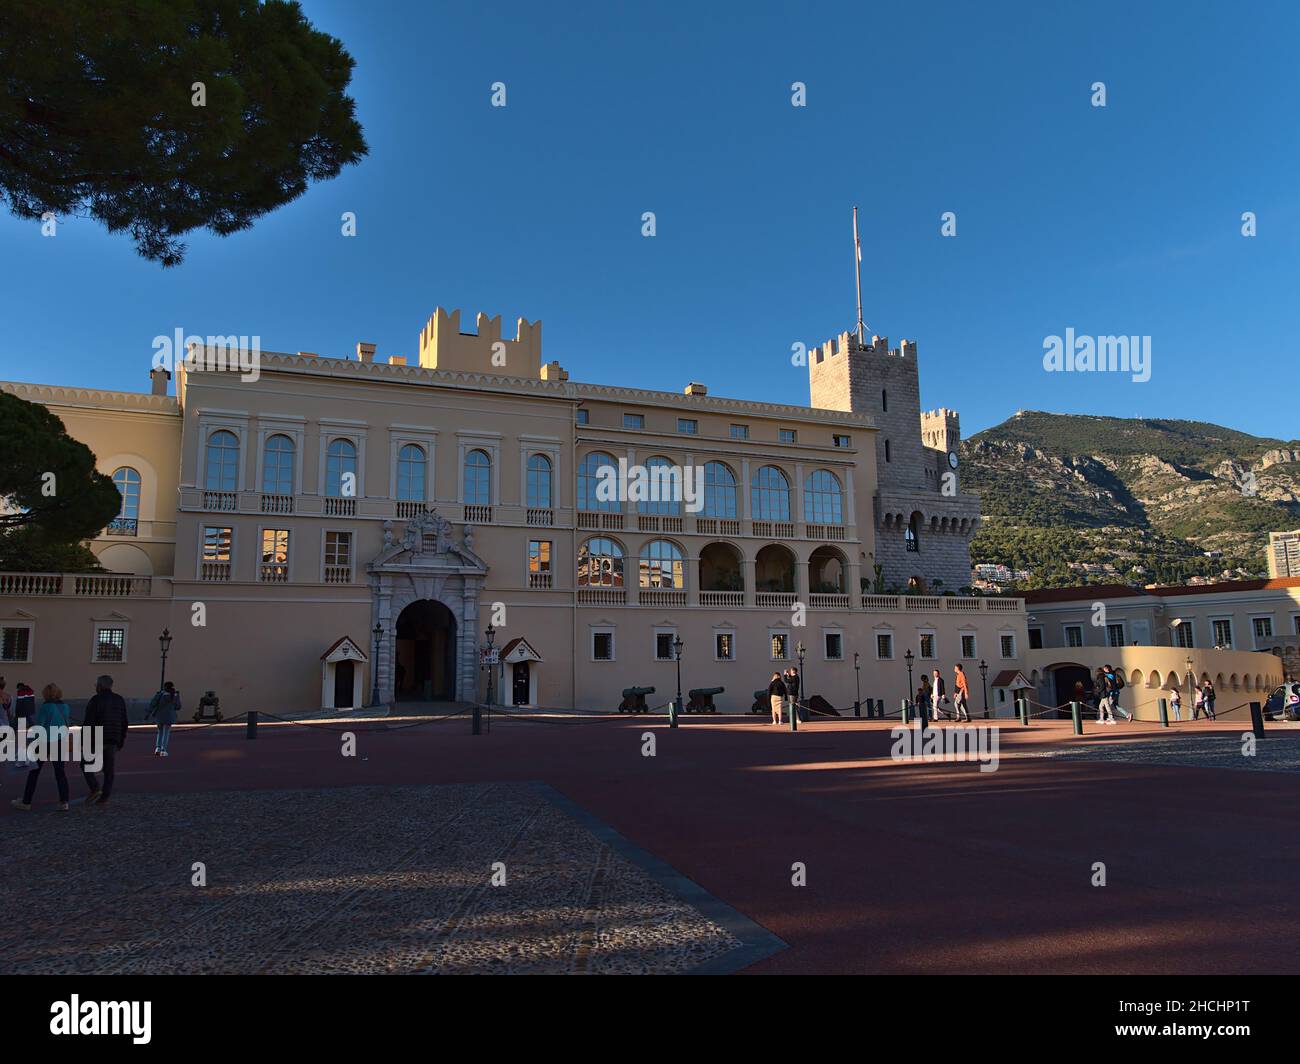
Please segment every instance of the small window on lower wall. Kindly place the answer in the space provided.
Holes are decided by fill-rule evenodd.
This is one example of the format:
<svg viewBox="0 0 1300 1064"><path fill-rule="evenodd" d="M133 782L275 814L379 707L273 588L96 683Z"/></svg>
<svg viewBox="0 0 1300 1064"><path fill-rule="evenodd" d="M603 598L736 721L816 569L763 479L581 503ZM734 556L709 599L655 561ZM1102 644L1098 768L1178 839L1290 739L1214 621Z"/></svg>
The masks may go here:
<svg viewBox="0 0 1300 1064"><path fill-rule="evenodd" d="M92 661L96 663L125 662L126 640L126 626L108 624L96 624Z"/></svg>
<svg viewBox="0 0 1300 1064"><path fill-rule="evenodd" d="M671 661L675 659L673 645L675 636L675 632L671 630L656 630L655 635L655 659L661 661Z"/></svg>
<svg viewBox="0 0 1300 1064"><path fill-rule="evenodd" d="M876 650L878 660L892 660L894 655L893 648L893 633L879 632L876 635Z"/></svg>
<svg viewBox="0 0 1300 1064"><path fill-rule="evenodd" d="M593 661L615 661L615 641L613 629L593 629L592 634L591 653Z"/></svg>
<svg viewBox="0 0 1300 1064"><path fill-rule="evenodd" d="M771 660L778 661L789 660L789 634L785 632L770 632Z"/></svg>
<svg viewBox="0 0 1300 1064"><path fill-rule="evenodd" d="M26 663L30 661L32 625L23 624L5 624L0 629L0 662L15 663Z"/></svg>
<svg viewBox="0 0 1300 1064"><path fill-rule="evenodd" d="M735 634L731 632L715 632L715 660L722 661L735 661Z"/></svg>
<svg viewBox="0 0 1300 1064"><path fill-rule="evenodd" d="M919 640L920 658L929 660L937 657L936 646L936 638L934 633L922 633Z"/></svg>
<svg viewBox="0 0 1300 1064"><path fill-rule="evenodd" d="M1014 634L1005 633L1000 635L1000 643L1001 657L1005 659L1012 659L1016 657L1016 643Z"/></svg>
<svg viewBox="0 0 1300 1064"><path fill-rule="evenodd" d="M842 633L835 631L823 632L825 660L836 661L843 660L843 640Z"/></svg>
<svg viewBox="0 0 1300 1064"><path fill-rule="evenodd" d="M1044 634L1042 628L1030 628L1028 631L1030 649L1041 650L1044 646Z"/></svg>
<svg viewBox="0 0 1300 1064"><path fill-rule="evenodd" d="M972 660L977 658L977 643L975 634L962 634L961 639L961 655L963 659Z"/></svg>

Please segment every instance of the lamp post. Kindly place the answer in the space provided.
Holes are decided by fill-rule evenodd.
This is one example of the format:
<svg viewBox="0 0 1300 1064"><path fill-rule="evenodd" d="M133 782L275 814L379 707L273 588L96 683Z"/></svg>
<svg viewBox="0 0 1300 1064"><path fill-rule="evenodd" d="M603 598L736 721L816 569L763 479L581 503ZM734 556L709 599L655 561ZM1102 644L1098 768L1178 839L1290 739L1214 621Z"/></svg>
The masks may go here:
<svg viewBox="0 0 1300 1064"><path fill-rule="evenodd" d="M796 644L796 655L798 660L799 674L799 697L806 697L806 690L804 672L804 663L806 652L804 644L801 641Z"/></svg>
<svg viewBox="0 0 1300 1064"><path fill-rule="evenodd" d="M908 681L906 693L906 697L910 703L913 692L913 664L915 656L909 647L904 656L908 673Z"/></svg>
<svg viewBox="0 0 1300 1064"><path fill-rule="evenodd" d="M675 704L675 713L681 713L682 707L681 668L682 652L684 648L684 643L679 634L676 634L673 642L674 656L676 664L677 684ZM675 725L675 714L674 716L674 727Z"/></svg>
<svg viewBox="0 0 1300 1064"><path fill-rule="evenodd" d="M859 653L855 652L853 657L855 674L855 702L854 707L855 717L860 717L860 670Z"/></svg>
<svg viewBox="0 0 1300 1064"><path fill-rule="evenodd" d="M383 626L377 622L372 632L374 639L374 652L372 660L372 694L371 705L378 706L380 702L378 670L379 665L380 649L383 633Z"/></svg>
<svg viewBox="0 0 1300 1064"><path fill-rule="evenodd" d="M800 698L804 693L804 672L803 668L806 650L803 642L799 641L796 645L795 651L798 663L797 676L794 696L790 701L790 731L798 731L798 705Z"/></svg>
<svg viewBox="0 0 1300 1064"><path fill-rule="evenodd" d="M983 716L986 720L989 716L989 711L987 689L987 681L988 665L986 661L980 660L979 669L981 676L983 695Z"/></svg>
<svg viewBox="0 0 1300 1064"><path fill-rule="evenodd" d="M490 622L484 633L487 641L486 666L488 671L487 682L486 700L489 710L493 703L494 689L494 678L495 666L492 660L495 635L497 630Z"/></svg>
<svg viewBox="0 0 1300 1064"><path fill-rule="evenodd" d="M1194 673L1194 662L1190 655L1186 659L1187 674L1188 680L1188 699L1189 713L1194 715L1196 704L1196 685Z"/></svg>
<svg viewBox="0 0 1300 1064"><path fill-rule="evenodd" d="M166 627L159 637L161 656L161 669L159 690L162 690L165 683L165 674L167 654L173 638Z"/></svg>

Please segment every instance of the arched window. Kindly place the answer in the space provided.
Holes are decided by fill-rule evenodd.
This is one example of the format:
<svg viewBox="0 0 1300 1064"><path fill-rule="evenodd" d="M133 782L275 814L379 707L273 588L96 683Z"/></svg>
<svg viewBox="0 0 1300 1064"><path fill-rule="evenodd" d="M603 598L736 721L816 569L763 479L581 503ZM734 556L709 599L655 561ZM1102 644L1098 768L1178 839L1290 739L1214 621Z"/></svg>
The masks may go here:
<svg viewBox="0 0 1300 1064"><path fill-rule="evenodd" d="M914 513L905 529L905 541L906 551L911 552L919 552L919 534L922 517L919 513Z"/></svg>
<svg viewBox="0 0 1300 1064"><path fill-rule="evenodd" d="M276 434L267 438L264 447L262 493L272 495L292 495L294 491L295 444L291 438L282 434Z"/></svg>
<svg viewBox="0 0 1300 1064"><path fill-rule="evenodd" d="M600 471L604 468L616 475L618 467L613 457L605 452L596 451L587 454L579 465L577 481L578 489L578 509L583 511L608 512L620 512L621 505L616 491L598 491L601 482L616 483L610 472L606 472L603 477Z"/></svg>
<svg viewBox="0 0 1300 1064"><path fill-rule="evenodd" d="M647 588L680 589L684 587L684 562L682 552L672 543L665 540L654 540L646 544L642 551L639 568L639 587Z"/></svg>
<svg viewBox="0 0 1300 1064"><path fill-rule="evenodd" d="M235 434L226 430L220 430L209 435L206 449L205 468L205 489L211 491L237 491L238 475L239 447Z"/></svg>
<svg viewBox="0 0 1300 1064"><path fill-rule="evenodd" d="M783 472L775 466L763 466L754 473L752 484L752 510L754 520L781 521L789 521L791 512L789 483Z"/></svg>
<svg viewBox="0 0 1300 1064"><path fill-rule="evenodd" d="M138 520L141 489L141 478L138 471L130 467L120 467L113 472L112 479L121 496L121 505L118 518L128 520Z"/></svg>
<svg viewBox="0 0 1300 1064"><path fill-rule="evenodd" d="M645 468L648 474L648 493L652 498L637 500L637 513L676 516L680 515L682 488L681 474L669 460L661 456L655 456L645 461Z"/></svg>
<svg viewBox="0 0 1300 1064"><path fill-rule="evenodd" d="M805 484L805 519L811 523L837 525L843 523L842 495L840 482L836 476L828 470L816 470L807 477Z"/></svg>
<svg viewBox="0 0 1300 1064"><path fill-rule="evenodd" d="M331 441L327 449L326 478L326 495L333 498L345 497L345 484L347 497L355 497L357 493L357 448L351 440L340 438Z"/></svg>
<svg viewBox="0 0 1300 1064"><path fill-rule="evenodd" d="M583 543L579 549L577 561L577 582L579 587L624 587L624 574L623 551L618 543L607 537L593 537Z"/></svg>
<svg viewBox="0 0 1300 1064"><path fill-rule="evenodd" d="M738 514L737 507L737 490L736 477L730 468L721 462L713 461L706 463L704 473L704 499L703 516L718 518L736 518Z"/></svg>
<svg viewBox="0 0 1300 1064"><path fill-rule="evenodd" d="M552 464L549 458L540 454L534 454L529 457L527 465L527 507L534 509L548 509L552 507Z"/></svg>
<svg viewBox="0 0 1300 1064"><path fill-rule="evenodd" d="M475 449L468 452L465 458L464 479L464 497L463 502L467 505L477 505L486 506L491 504L491 459L484 450Z"/></svg>
<svg viewBox="0 0 1300 1064"><path fill-rule="evenodd" d="M398 451L397 474L397 500L422 502L426 500L427 466L427 457L424 448L414 444L406 444Z"/></svg>

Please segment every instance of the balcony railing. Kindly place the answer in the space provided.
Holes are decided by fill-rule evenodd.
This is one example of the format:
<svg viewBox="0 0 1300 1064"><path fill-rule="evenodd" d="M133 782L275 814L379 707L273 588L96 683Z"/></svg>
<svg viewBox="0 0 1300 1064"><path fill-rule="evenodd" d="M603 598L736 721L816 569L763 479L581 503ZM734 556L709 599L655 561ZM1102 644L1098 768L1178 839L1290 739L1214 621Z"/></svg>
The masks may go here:
<svg viewBox="0 0 1300 1064"><path fill-rule="evenodd" d="M491 505L476 505L466 504L464 508L463 520L467 523L476 524L488 524L492 522L493 516L493 509Z"/></svg>
<svg viewBox="0 0 1300 1064"><path fill-rule="evenodd" d="M641 588L638 594L639 604L662 606L686 606L686 591L681 589Z"/></svg>
<svg viewBox="0 0 1300 1064"><path fill-rule="evenodd" d="M792 592L757 592L755 597L756 605L761 608L776 608L789 609L796 603L796 595Z"/></svg>
<svg viewBox="0 0 1300 1064"><path fill-rule="evenodd" d="M587 530L621 531L624 527L624 514L616 512L579 511L578 516L578 528Z"/></svg>
<svg viewBox="0 0 1300 1064"><path fill-rule="evenodd" d="M396 502L396 516L400 519L410 519L415 517L422 513L426 508L426 503L422 500L400 500Z"/></svg>
<svg viewBox="0 0 1300 1064"><path fill-rule="evenodd" d="M231 574L231 563L227 561L202 561L199 567L199 579L208 582L226 582L230 580Z"/></svg>
<svg viewBox="0 0 1300 1064"><path fill-rule="evenodd" d="M1024 600L1019 598L971 597L941 596L865 595L860 596L860 609L877 612L889 611L972 612L1021 612L1024 607Z"/></svg>
<svg viewBox="0 0 1300 1064"><path fill-rule="evenodd" d="M292 514L294 510L294 496L290 494L265 494L261 494L261 512L271 514Z"/></svg>
<svg viewBox="0 0 1300 1064"><path fill-rule="evenodd" d="M850 609L850 596L846 593L810 593L809 598L810 609Z"/></svg>
<svg viewBox="0 0 1300 1064"><path fill-rule="evenodd" d="M232 512L237 511L237 493L232 491L210 491L204 490L202 497L202 503L203 509L209 511Z"/></svg>
<svg viewBox="0 0 1300 1064"><path fill-rule="evenodd" d="M324 583L329 584L347 584L352 582L352 571L350 566L330 565L324 566Z"/></svg>
<svg viewBox="0 0 1300 1064"><path fill-rule="evenodd" d="M288 583L289 569L287 563L263 563L260 567L260 578L262 582L275 583Z"/></svg>
<svg viewBox="0 0 1300 1064"><path fill-rule="evenodd" d="M550 508L528 508L526 514L526 521L529 526L549 527L554 525L554 511Z"/></svg>
<svg viewBox="0 0 1300 1064"><path fill-rule="evenodd" d="M544 572L530 572L528 575L528 585L531 590L552 589L552 573L548 571Z"/></svg>
<svg viewBox="0 0 1300 1064"><path fill-rule="evenodd" d="M773 534L776 538L785 539L793 538L795 534L795 524L787 522L775 522L773 526Z"/></svg>
<svg viewBox="0 0 1300 1064"><path fill-rule="evenodd" d="M846 529L842 525L808 524L805 528L807 538L812 539L830 541L842 541L846 539Z"/></svg>
<svg viewBox="0 0 1300 1064"><path fill-rule="evenodd" d="M112 520L105 529L105 534L111 536L122 536L133 537L138 535L138 519L132 518L119 517Z"/></svg>
<svg viewBox="0 0 1300 1064"><path fill-rule="evenodd" d="M332 497L326 496L324 500L324 516L355 516L356 510L356 498Z"/></svg>
<svg viewBox="0 0 1300 1064"><path fill-rule="evenodd" d="M152 591L152 577L123 574L68 574L0 573L0 596L25 597L62 596L118 598L125 597L148 597Z"/></svg>
<svg viewBox="0 0 1300 1064"><path fill-rule="evenodd" d="M710 591L700 590L699 595L699 603L701 607L730 608L743 606L744 596L743 591Z"/></svg>
<svg viewBox="0 0 1300 1064"><path fill-rule="evenodd" d="M578 588L578 601L583 604L594 605L622 605L626 603L626 590L622 588Z"/></svg>

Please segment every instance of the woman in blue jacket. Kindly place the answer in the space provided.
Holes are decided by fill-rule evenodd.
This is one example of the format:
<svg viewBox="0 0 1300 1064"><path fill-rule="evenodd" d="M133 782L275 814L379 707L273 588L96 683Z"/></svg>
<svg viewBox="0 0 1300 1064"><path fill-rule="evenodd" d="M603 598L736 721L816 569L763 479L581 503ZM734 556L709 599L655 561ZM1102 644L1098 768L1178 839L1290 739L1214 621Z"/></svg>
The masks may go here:
<svg viewBox="0 0 1300 1064"><path fill-rule="evenodd" d="M58 810L68 811L69 789L62 756L66 747L70 717L69 707L63 702L61 689L56 684L48 684L42 691L43 704L37 712L34 723L28 728L44 728L46 756L44 761L38 761L27 777L23 798L10 802L15 809L29 811L40 774L46 762L52 763L59 797Z"/></svg>

